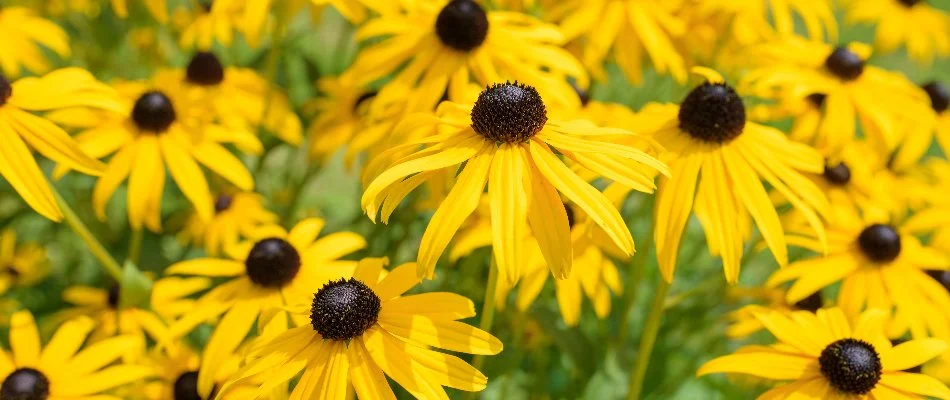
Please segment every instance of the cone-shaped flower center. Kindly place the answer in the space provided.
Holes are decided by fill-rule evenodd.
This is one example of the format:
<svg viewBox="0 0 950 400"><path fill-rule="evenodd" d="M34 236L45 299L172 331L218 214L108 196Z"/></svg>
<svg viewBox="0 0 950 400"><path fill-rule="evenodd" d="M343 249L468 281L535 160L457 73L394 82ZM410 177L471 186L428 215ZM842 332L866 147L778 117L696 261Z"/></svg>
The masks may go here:
<svg viewBox="0 0 950 400"><path fill-rule="evenodd" d="M946 111L950 105L950 92L946 86L938 82L932 82L922 86L930 98L933 110L939 113Z"/></svg>
<svg viewBox="0 0 950 400"><path fill-rule="evenodd" d="M3 106L5 104L12 94L12 87L10 83L6 78L6 77L0 74L0 106Z"/></svg>
<svg viewBox="0 0 950 400"><path fill-rule="evenodd" d="M369 287L356 279L350 278L349 280L343 279L326 283L314 296L311 312L311 325L325 340L349 340L362 334L376 323L381 309L381 300Z"/></svg>
<svg viewBox="0 0 950 400"><path fill-rule="evenodd" d="M475 49L481 45L487 37L489 26L487 15L483 8L473 0L451 0L440 12L437 18L435 28L437 35L444 45L459 51L469 51Z"/></svg>
<svg viewBox="0 0 950 400"><path fill-rule="evenodd" d="M198 378L198 371L189 371L182 374L175 380L173 392L174 394L174 400L202 400L202 399L198 392L198 386L197 382Z"/></svg>
<svg viewBox="0 0 950 400"><path fill-rule="evenodd" d="M225 194L220 194L216 199L214 204L215 212L220 213L225 211L229 209L233 202L232 196Z"/></svg>
<svg viewBox="0 0 950 400"><path fill-rule="evenodd" d="M826 165L824 168L823 176L828 183L839 186L843 186L849 183L851 178L851 170L845 163L841 162L833 166Z"/></svg>
<svg viewBox="0 0 950 400"><path fill-rule="evenodd" d="M523 143L530 139L542 129L547 121L546 108L540 95L534 87L516 82L508 83L491 85L481 92L471 111L472 128L483 137L496 142L507 143Z"/></svg>
<svg viewBox="0 0 950 400"><path fill-rule="evenodd" d="M255 243L245 262L246 271L251 281L260 286L270 288L280 288L292 281L299 271L301 264L300 255L293 245L280 238L267 238Z"/></svg>
<svg viewBox="0 0 950 400"><path fill-rule="evenodd" d="M224 78L224 69L219 59L212 52L198 52L193 57L189 63L186 70L186 78L188 82L198 85L207 86L211 86L216 85L222 82Z"/></svg>
<svg viewBox="0 0 950 400"><path fill-rule="evenodd" d="M826 99L827 95L822 93L812 93L805 98L814 106L819 109L822 108Z"/></svg>
<svg viewBox="0 0 950 400"><path fill-rule="evenodd" d="M680 129L684 131L697 140L712 143L723 143L731 141L741 134L746 123L745 109L741 99L733 88L723 83L712 83L706 82L692 90L682 102L678 115Z"/></svg>
<svg viewBox="0 0 950 400"><path fill-rule="evenodd" d="M821 296L820 292L815 292L807 297L795 303L794 307L799 310L809 311L814 313L815 312L823 307L823 300Z"/></svg>
<svg viewBox="0 0 950 400"><path fill-rule="evenodd" d="M50 391L48 378L39 371L31 368L21 368L14 371L6 377L0 386L0 399L7 400L43 400L48 399Z"/></svg>
<svg viewBox="0 0 950 400"><path fill-rule="evenodd" d="M120 286L117 284L113 284L110 288L107 295L107 302L110 308L114 309L118 309L119 302L120 298Z"/></svg>
<svg viewBox="0 0 950 400"><path fill-rule="evenodd" d="M897 258L901 250L901 239L899 234L894 227L884 224L874 224L865 228L860 234L858 240L859 246L864 254L870 259L875 262L884 263L892 261Z"/></svg>
<svg viewBox="0 0 950 400"><path fill-rule="evenodd" d="M170 99L163 93L159 91L149 91L142 95L135 103L132 113L132 119L138 128L143 131L156 133L160 133L166 131L176 119L176 112Z"/></svg>
<svg viewBox="0 0 950 400"><path fill-rule="evenodd" d="M864 61L855 53L844 47L837 47L832 52L825 60L825 67L834 75L840 79L847 81L854 80L862 75L864 68Z"/></svg>
<svg viewBox="0 0 950 400"><path fill-rule="evenodd" d="M882 368L879 356L871 344L857 339L845 338L834 342L825 347L819 358L820 370L822 374L829 382L832 387L845 394L862 395L870 392L881 378Z"/></svg>

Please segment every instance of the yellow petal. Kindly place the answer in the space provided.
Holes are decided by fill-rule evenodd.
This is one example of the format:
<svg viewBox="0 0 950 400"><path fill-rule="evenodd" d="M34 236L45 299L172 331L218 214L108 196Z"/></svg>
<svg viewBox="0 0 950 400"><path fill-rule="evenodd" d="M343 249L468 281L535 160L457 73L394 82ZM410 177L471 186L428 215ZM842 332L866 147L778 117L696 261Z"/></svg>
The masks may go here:
<svg viewBox="0 0 950 400"><path fill-rule="evenodd" d="M240 275L246 273L246 268L244 264L240 262L231 260L210 258L201 258L184 261L174 264L166 269L165 274L197 275L201 276L218 277L226 277Z"/></svg>
<svg viewBox="0 0 950 400"><path fill-rule="evenodd" d="M504 144L498 147L492 160L488 181L490 202L491 222L493 242L492 249L498 268L510 283L516 283L520 276L520 266L517 258L521 253L526 234L528 196L523 185L524 164L525 160L522 156L520 146Z"/></svg>
<svg viewBox="0 0 950 400"><path fill-rule="evenodd" d="M894 372L882 374L880 384L899 391L912 393L944 400L950 399L950 390L946 385L932 377L925 375L916 373Z"/></svg>
<svg viewBox="0 0 950 400"><path fill-rule="evenodd" d="M370 355L366 349L362 340L353 340L350 344L347 350L349 361L351 381L358 397L362 399L372 399L395 400L396 398L384 374L380 368L374 364Z"/></svg>
<svg viewBox="0 0 950 400"><path fill-rule="evenodd" d="M457 321L434 320L423 315L403 315L387 313L379 316L379 323L382 328L395 335L417 343L462 353L490 355L498 354L502 349L502 343L489 333Z"/></svg>
<svg viewBox="0 0 950 400"><path fill-rule="evenodd" d="M794 380L803 379L820 374L817 359L804 356L793 355L776 352L743 352L716 358L704 364L697 372L697 377L713 373L738 373L776 380Z"/></svg>
<svg viewBox="0 0 950 400"><path fill-rule="evenodd" d="M18 367L34 367L38 366L41 345L37 327L32 315L28 312L24 311L20 311L13 314L11 318L9 338L15 362Z"/></svg>
<svg viewBox="0 0 950 400"><path fill-rule="evenodd" d="M883 351L881 355L881 361L884 371L901 371L910 369L919 366L936 357L944 353L950 346L944 340L938 339L915 339L898 345L887 351Z"/></svg>

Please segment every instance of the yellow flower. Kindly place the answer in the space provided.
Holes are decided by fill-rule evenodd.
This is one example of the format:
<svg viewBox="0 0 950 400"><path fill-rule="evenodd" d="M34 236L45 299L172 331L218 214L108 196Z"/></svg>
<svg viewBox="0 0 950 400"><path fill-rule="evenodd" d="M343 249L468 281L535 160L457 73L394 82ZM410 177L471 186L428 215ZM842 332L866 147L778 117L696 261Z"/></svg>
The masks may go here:
<svg viewBox="0 0 950 400"><path fill-rule="evenodd" d="M759 46L750 51L755 66L744 78L740 88L745 92L767 99L793 96L803 100L810 96L816 100L821 99L824 117L817 128L816 145L826 154L834 154L857 137L856 119L860 121L863 135L880 153L889 153L897 148L903 138L899 123L905 120L917 120L927 115L926 95L903 75L865 64L870 52L866 46L854 43L845 47L835 47L823 43L796 38L787 39Z"/></svg>
<svg viewBox="0 0 950 400"><path fill-rule="evenodd" d="M437 292L402 296L417 284L416 266L411 263L399 266L381 278L387 259L363 259L351 278L325 281L322 286L309 282L317 290L306 303L296 305L294 313L309 321L276 337L261 339L255 342L246 365L231 383L269 371L275 376L260 387L258 394L285 382L302 371L303 375L291 394L291 398L339 400L346 398L347 387L351 384L360 399L396 399L387 381L388 376L417 399L449 399L443 386L466 391L481 391L486 387L487 377L458 357L437 351L432 348L470 354L493 355L502 351L502 343L490 334L458 320L475 317L474 304L466 298L452 293ZM231 390L229 383L221 391L226 394Z"/></svg>
<svg viewBox="0 0 950 400"><path fill-rule="evenodd" d="M630 81L640 83L642 79L642 65L645 59L649 58L655 70L662 74L671 74L678 82L684 82L687 77L686 61L673 42L675 38L686 34L687 28L683 21L673 15L677 9L685 7L683 0L657 2L650 0L564 0L552 5L548 16L559 23L565 39L569 41L582 37L586 39L582 52L582 60L593 76L599 80L605 80L604 61L612 50L615 60Z"/></svg>
<svg viewBox="0 0 950 400"><path fill-rule="evenodd" d="M96 342L120 335L124 335L137 339L139 347L137 351L141 352L145 350L146 336L158 342L167 342L170 338L168 328L162 318L149 310L133 306L120 305L120 287L116 284L107 289L76 285L63 290L62 298L69 305L55 313L51 320L57 323L70 320L80 317L87 317L97 323L89 336L89 341ZM125 354L131 358L136 358L129 354Z"/></svg>
<svg viewBox="0 0 950 400"><path fill-rule="evenodd" d="M239 26L243 10L241 2L217 0L219 1L197 1L191 4L199 4L195 8L185 11L181 9L176 10L176 19L184 25L180 36L179 43L182 48L197 48L204 51L210 50L215 41L225 47L230 46L233 40L234 32Z"/></svg>
<svg viewBox="0 0 950 400"><path fill-rule="evenodd" d="M924 113L916 118L901 122L907 126L905 137L900 148L892 157L891 163L895 169L907 169L917 164L930 148L935 138L945 154L950 153L950 111L947 111L950 104L950 92L944 84L935 81L922 85L922 90L928 95L932 111Z"/></svg>
<svg viewBox="0 0 950 400"><path fill-rule="evenodd" d="M156 372L158 379L140 384L131 391L132 398L148 400L191 399L208 399L212 398L213 391L209 393L199 393L197 385L198 369L200 365L200 357L186 343L172 343L165 349L152 351L143 363L153 368ZM221 366L214 380L215 385L220 388L238 371L244 355L240 351L222 356L217 360ZM227 395L219 398L223 400L238 400L253 399L253 395L257 388L250 384L244 384L235 388Z"/></svg>
<svg viewBox="0 0 950 400"><path fill-rule="evenodd" d="M224 178L239 189L248 191L254 188L253 177L241 161L223 145L230 143L245 143L256 138L247 138L245 133L211 123L203 92L181 86L179 78L175 73L162 71L146 82L124 82L116 85L127 102L122 112L109 114L96 126L80 133L76 138L83 150L94 157L102 158L114 153L93 191L93 204L98 218L106 220L105 206L120 184L128 178L127 210L130 224L136 230L144 225L153 231L161 230L161 204L167 170L175 182L203 220L210 221L214 213L214 201L200 164Z"/></svg>
<svg viewBox="0 0 950 400"><path fill-rule="evenodd" d="M698 67L693 70L709 79L691 91L679 106L671 104L648 105L637 116L657 128L653 136L668 152L673 176L660 181L655 210L655 236L659 265L664 278L671 283L673 278L682 236L691 211L695 212L704 229L710 252L721 257L727 282L735 284L738 279L744 240L749 238L753 220L779 265L785 266L788 260L785 235L777 212L762 182L764 180L805 216L812 228L823 238L821 215L825 215L829 206L826 198L817 186L803 174L823 172L824 161L820 154L810 147L790 141L779 130L746 120L745 108L740 97L715 71Z"/></svg>
<svg viewBox="0 0 950 400"><path fill-rule="evenodd" d="M731 338L744 338L766 328L757 317L758 314L766 313L773 311L790 314L796 311L808 311L813 313L822 308L824 304L821 294L817 292L795 303L787 303L785 290L778 288L759 287L755 288L744 288L732 287L729 296L741 299L752 299L754 303L743 306L727 315L730 324L726 330L726 335Z"/></svg>
<svg viewBox="0 0 950 400"><path fill-rule="evenodd" d="M704 22L710 20L721 21L720 28L729 31L728 38L741 45L749 45L784 37L795 36L796 17L801 19L809 37L814 40L823 40L826 36L829 41L836 42L838 35L837 25L832 4L824 0L694 0L685 13Z"/></svg>
<svg viewBox="0 0 950 400"><path fill-rule="evenodd" d="M904 45L911 59L929 66L935 57L945 57L950 55L950 14L919 0L874 0L860 1L848 0L844 2L846 13L846 20L850 23L867 23L875 25L875 48L884 53L892 52Z"/></svg>
<svg viewBox="0 0 950 400"><path fill-rule="evenodd" d="M50 69L51 65L44 55L40 45L51 50L56 54L64 58L70 55L69 37L65 31L53 22L37 16L33 11L25 7L5 6L0 9L0 35L4 42L4 50L0 56L0 72L8 76L19 76L22 68L35 73L43 73Z"/></svg>
<svg viewBox="0 0 950 400"><path fill-rule="evenodd" d="M855 317L864 309L877 308L888 311L888 336L898 338L909 329L913 337L917 338L940 334L950 335L950 316L941 310L950 309L950 296L942 286L926 273L927 269L950 270L950 259L934 249L923 245L913 236L899 231L897 226L890 223L887 215L873 210L858 211L852 208L837 207L833 218L828 221L827 254L796 262L774 273L768 280L769 287L793 281L785 299L790 303L797 302L824 288L841 281L836 304L851 317ZM796 244L814 251L822 251L820 244L806 232L795 226L789 228Z"/></svg>
<svg viewBox="0 0 950 400"><path fill-rule="evenodd" d="M16 234L14 230L8 228L0 232L0 294L6 293L12 286L31 286L43 279L49 274L48 261L46 251L36 243L24 243L17 247Z"/></svg>
<svg viewBox="0 0 950 400"><path fill-rule="evenodd" d="M261 125L280 139L296 147L302 140L302 125L285 94L275 91L270 83L252 69L231 67L225 68L217 56L210 52L197 52L192 58L184 71L177 70L173 72L190 88L198 92L218 123L232 131L240 132L240 141L234 142L242 151L259 155L263 150L257 138L257 131Z"/></svg>
<svg viewBox="0 0 950 400"><path fill-rule="evenodd" d="M226 282L205 293L188 313L172 325L172 334L177 337L187 333L199 324L223 314L205 348L198 379L199 393L210 393L219 365L219 355L232 353L246 336L255 322L262 326L266 325L279 332L287 329L287 313L280 311L300 298L312 295L312 285L351 274L356 263L338 259L365 247L365 240L355 233L339 232L317 239L325 221L317 219L307 219L297 224L289 233L279 226L262 227L251 235L251 240L226 250L228 258L199 258L178 263L169 267L165 272L170 275L194 275L216 278L229 278Z"/></svg>
<svg viewBox="0 0 950 400"><path fill-rule="evenodd" d="M140 2L143 3L154 18L164 25L168 20L168 14L166 0L145 0ZM129 14L128 9L128 2L137 0L111 0L112 8L116 15L122 18L127 18Z"/></svg>
<svg viewBox="0 0 950 400"><path fill-rule="evenodd" d="M719 357L704 364L696 374L700 376L715 373L739 373L784 382L778 386L761 395L758 399L769 399L798 397L817 399L916 399L920 396L950 399L950 389L932 377L916 373L902 372L934 358L950 348L942 339L917 339L893 347L883 333L883 314L873 311L863 313L852 326L841 310L834 308L816 312L798 312L788 315L774 311L756 315L779 342L770 346L748 346L741 348L731 355Z"/></svg>
<svg viewBox="0 0 950 400"><path fill-rule="evenodd" d="M61 109L89 107L121 111L122 107L113 90L98 81L87 71L77 68L67 68L52 72L41 78L32 77L21 79L11 84L0 74L0 173L34 210L53 221L61 221L62 215L46 179L33 157L30 147L49 159L83 173L97 176L103 173L104 165L83 152L79 145L63 130L51 121L31 113Z"/></svg>
<svg viewBox="0 0 950 400"><path fill-rule="evenodd" d="M432 111L446 93L452 101L463 101L470 80L485 85L511 78L533 85L553 103L564 105L576 105L578 101L573 88L565 78L572 77L584 88L589 84L582 65L569 53L559 47L564 38L555 26L543 23L531 16L514 12L487 11L473 0L422 0L411 2L400 12L387 12L363 25L356 33L360 41L385 37L368 45L359 55L348 73L359 78L358 84L365 85L396 72L398 66L405 65L380 91L373 103L373 110L383 110L392 103L406 103L406 113Z"/></svg>
<svg viewBox="0 0 950 400"><path fill-rule="evenodd" d="M276 224L279 220L278 216L265 208L262 204L262 196L248 191L234 194L220 193L214 202L215 216L209 221L205 221L195 214L190 216L179 236L184 241L203 246L207 254L212 256L220 254L222 250L238 244L241 238L248 238L259 226Z"/></svg>
<svg viewBox="0 0 950 400"><path fill-rule="evenodd" d="M897 196L892 193L886 179L880 178L887 173L883 171L883 161L874 151L872 147L862 140L849 144L837 154L826 158L823 172L819 174L809 174L808 176L826 195L832 205L838 205L856 207L863 209L874 207L897 212L902 205Z"/></svg>
<svg viewBox="0 0 950 400"><path fill-rule="evenodd" d="M120 398L104 394L111 389L148 378L154 374L148 367L122 364L111 365L137 344L135 338L127 336L116 337L83 347L84 341L96 323L88 318L79 318L68 322L61 326L43 350L35 321L30 313L21 311L14 314L11 323L9 343L12 349L12 356L0 348L0 397L14 399L87 399L116 400Z"/></svg>
<svg viewBox="0 0 950 400"><path fill-rule="evenodd" d="M381 171L364 192L361 203L371 220L375 221L379 210L384 223L406 195L421 184L447 171L452 174L464 163L454 185L433 216L421 239L418 264L420 276L432 277L437 261L460 226L475 209L487 184L490 201L493 251L499 270L511 282L516 282L521 274L516 259L523 250L521 240L529 226L536 236L545 260L556 278L563 279L570 273L572 256L567 214L558 195L559 191L592 218L626 255L634 252L633 239L617 209L604 195L573 172L552 150L604 177L646 192L654 190L653 178L656 171L668 173L666 165L639 149L610 142L603 137L632 137L636 135L623 129L600 128L584 120L566 121L549 118L542 97L533 87L517 83L504 83L486 87L472 107L450 102L443 103L435 116L425 113L411 116L398 127L395 136L401 136L400 129L407 131L424 129L435 130L434 134L393 147L377 157L380 165L369 165L367 171ZM408 150L416 151L410 155L391 160L392 155L398 155Z"/></svg>

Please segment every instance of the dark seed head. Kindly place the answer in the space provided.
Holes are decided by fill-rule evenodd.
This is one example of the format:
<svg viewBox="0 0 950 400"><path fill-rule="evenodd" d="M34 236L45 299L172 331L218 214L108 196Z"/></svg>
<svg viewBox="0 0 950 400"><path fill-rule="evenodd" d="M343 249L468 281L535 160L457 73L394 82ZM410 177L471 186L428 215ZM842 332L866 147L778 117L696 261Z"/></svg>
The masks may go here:
<svg viewBox="0 0 950 400"><path fill-rule="evenodd" d="M110 288L108 292L107 299L107 303L111 309L118 309L120 297L120 286L117 284L113 284Z"/></svg>
<svg viewBox="0 0 950 400"><path fill-rule="evenodd" d="M214 204L215 212L220 213L225 211L229 209L233 202L233 197L227 194L221 193L216 199Z"/></svg>
<svg viewBox="0 0 950 400"><path fill-rule="evenodd" d="M211 86L216 85L222 82L224 78L224 69L219 59L212 52L198 52L193 57L187 67L186 72L186 78L188 82L198 85L207 86Z"/></svg>
<svg viewBox="0 0 950 400"><path fill-rule="evenodd" d="M921 2L921 0L898 0L900 3L909 8Z"/></svg>
<svg viewBox="0 0 950 400"><path fill-rule="evenodd" d="M311 312L311 325L325 340L349 340L362 334L376 323L381 309L381 300L369 287L356 279L350 278L349 280L343 279L326 283L314 296Z"/></svg>
<svg viewBox="0 0 950 400"><path fill-rule="evenodd" d="M288 242L279 238L267 238L255 243L245 262L246 270L251 281L260 286L268 288L280 288L292 281L299 271L301 264L300 256L296 249Z"/></svg>
<svg viewBox="0 0 950 400"><path fill-rule="evenodd" d="M436 33L443 44L453 49L465 52L479 47L487 37L489 26L487 15L483 8L473 0L451 0L440 12L436 21Z"/></svg>
<svg viewBox="0 0 950 400"><path fill-rule="evenodd" d="M871 391L881 378L882 368L879 356L872 345L864 341L851 338L845 338L829 344L822 352L819 358L820 370L822 374L835 389L846 394L863 395Z"/></svg>
<svg viewBox="0 0 950 400"><path fill-rule="evenodd" d="M849 167L841 161L836 165L832 166L826 165L824 168L823 176L828 183L838 186L843 186L849 183L851 178L851 172Z"/></svg>
<svg viewBox="0 0 950 400"><path fill-rule="evenodd" d="M573 228L575 224L575 214L572 208L566 204L564 204L564 206L567 216L568 223L570 228Z"/></svg>
<svg viewBox="0 0 950 400"><path fill-rule="evenodd" d="M3 106L12 95L12 86L6 77L0 74L0 106Z"/></svg>
<svg viewBox="0 0 950 400"><path fill-rule="evenodd" d="M132 119L140 130L148 132L159 133L163 132L169 128L176 118L176 112L170 99L163 93L159 91L149 91L139 97L134 106L132 113Z"/></svg>
<svg viewBox="0 0 950 400"><path fill-rule="evenodd" d="M524 143L540 131L547 121L546 108L539 93L533 86L507 82L503 84L494 84L489 86L481 92L471 111L472 128L483 137L496 142L507 143Z"/></svg>
<svg viewBox="0 0 950 400"><path fill-rule="evenodd" d="M922 87L926 92L930 98L933 110L939 113L946 111L950 105L950 92L946 86L939 82L930 82Z"/></svg>
<svg viewBox="0 0 950 400"><path fill-rule="evenodd" d="M680 128L695 139L710 143L724 143L732 140L739 136L743 131L746 121L745 109L742 101L733 88L723 83L712 83L706 82L691 91L683 101L678 114Z"/></svg>
<svg viewBox="0 0 950 400"><path fill-rule="evenodd" d="M31 368L19 368L6 377L0 386L0 399L5 400L44 400L48 398L50 391L48 378L39 371Z"/></svg>
<svg viewBox="0 0 950 400"><path fill-rule="evenodd" d="M823 300L821 296L820 292L815 292L809 296L795 303L794 306L797 310L809 311L813 313L816 312L823 307Z"/></svg>
<svg viewBox="0 0 950 400"><path fill-rule="evenodd" d="M817 108L822 108L826 99L827 95L822 93L813 93L805 97L811 104Z"/></svg>
<svg viewBox="0 0 950 400"><path fill-rule="evenodd" d="M833 74L837 77L843 80L848 81L856 79L863 73L864 67L864 61L858 55L844 47L837 47L832 52L825 60L825 67Z"/></svg>
<svg viewBox="0 0 950 400"><path fill-rule="evenodd" d="M901 239L899 234L894 227L884 224L874 224L865 228L860 234L858 240L859 246L864 254L871 260L875 262L882 263L890 262L897 258L901 250Z"/></svg>
<svg viewBox="0 0 950 400"><path fill-rule="evenodd" d="M202 399L198 392L198 386L197 382L198 376L198 371L190 371L182 374L175 380L173 392L174 392L174 400L202 400Z"/></svg>

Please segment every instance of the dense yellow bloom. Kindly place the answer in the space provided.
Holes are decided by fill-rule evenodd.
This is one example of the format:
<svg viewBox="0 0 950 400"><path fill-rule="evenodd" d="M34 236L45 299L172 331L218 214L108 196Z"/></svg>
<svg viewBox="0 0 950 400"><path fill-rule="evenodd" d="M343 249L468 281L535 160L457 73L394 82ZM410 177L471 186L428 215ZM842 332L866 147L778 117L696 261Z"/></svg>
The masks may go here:
<svg viewBox="0 0 950 400"><path fill-rule="evenodd" d="M414 115L398 127L395 136L405 136L404 132L424 130L432 134L393 147L377 157L378 161L367 167L368 173L375 178L364 191L361 203L372 221L379 215L384 224L406 195L426 181L447 172L453 174L464 163L454 185L434 214L421 239L418 259L419 275L432 278L438 259L463 222L474 212L487 184L490 200L493 252L499 269L513 284L521 275L518 257L524 250L522 238L530 227L554 276L562 280L570 274L572 255L568 219L558 191L585 212L626 255L634 252L633 239L617 209L605 196L570 169L552 150L604 177L644 192L652 192L655 172L668 173L666 165L638 148L616 144L603 138L635 137L633 133L622 129L598 127L585 120L563 121L549 117L541 96L533 87L516 83L489 85L472 107L450 102L442 103L436 115L424 113ZM404 156L407 149L415 152Z"/></svg>
<svg viewBox="0 0 950 400"><path fill-rule="evenodd" d="M891 163L893 167L900 170L907 169L917 164L930 148L935 138L945 154L950 154L950 109L950 92L946 86L940 82L930 82L922 86L923 91L928 95L931 110L926 111L912 119L902 122L906 127L905 138L900 148L892 157Z"/></svg>
<svg viewBox="0 0 950 400"><path fill-rule="evenodd" d="M406 112L430 112L446 94L452 101L463 101L468 84L474 81L484 86L511 78L535 86L551 104L578 105L577 96L566 78L574 78L581 87L588 87L587 76L582 66L570 53L559 47L565 39L557 28L524 14L502 11L487 11L475 1L420 0L406 3L404 10L387 12L363 25L357 32L357 40L364 41L376 38L361 52L348 72L359 78L358 84L366 85L394 73L394 78L382 88L373 103L373 110L383 110L393 103L405 103Z"/></svg>
<svg viewBox="0 0 950 400"><path fill-rule="evenodd" d="M224 250L239 243L242 238L247 238L258 228L264 225L272 225L279 222L278 216L264 207L262 196L249 192L242 192L234 194L222 193L217 196L214 204L215 214L210 221L206 221L196 214L190 216L179 236L183 241L203 247L208 255L218 255Z"/></svg>
<svg viewBox="0 0 950 400"><path fill-rule="evenodd" d="M87 317L96 323L89 337L89 341L96 342L120 335L125 335L136 339L138 346L135 353L124 354L127 359L133 359L144 352L147 337L158 342L166 342L170 340L168 328L162 318L150 310L120 303L120 289L119 285L113 285L109 290L94 287L77 285L65 289L62 294L62 298L69 305L55 313L52 320L59 323L81 317Z"/></svg>
<svg viewBox="0 0 950 400"><path fill-rule="evenodd" d="M700 376L715 373L739 373L784 382L758 397L761 400L798 397L816 399L880 399L911 400L924 396L950 400L950 389L932 377L916 373L903 372L938 356L950 347L941 339L916 339L893 347L883 332L884 315L875 311L864 312L852 325L840 309L832 308L814 313L801 311L787 315L777 311L758 313L757 317L776 338L778 343L770 346L751 345L741 348L731 355L719 357L704 364L696 374Z"/></svg>
<svg viewBox="0 0 950 400"><path fill-rule="evenodd" d="M829 207L825 196L816 185L805 177L805 173L822 173L824 159L812 148L789 140L777 129L746 121L745 108L737 93L714 71L704 68L695 68L696 73L704 75L708 80L693 90L680 105L668 104L650 104L637 115L656 131L651 134L668 152L660 158L671 164L671 177L661 179L655 210L655 236L659 265L664 278L671 282L674 276L681 239L691 212L695 212L704 229L710 252L722 258L726 280L731 283L737 282L744 241L750 237L753 220L776 260L783 266L788 262L786 240L778 214L763 184L762 179L803 214L814 231L823 238L821 216L826 214Z"/></svg>
<svg viewBox="0 0 950 400"><path fill-rule="evenodd" d="M83 150L94 157L103 158L113 154L104 173L93 190L93 202L97 216L104 221L106 204L123 181L128 180L127 207L129 222L134 229L140 229L143 225L156 232L161 229L161 206L166 174L166 170L202 219L209 222L214 214L214 201L200 164L219 175L241 190L253 190L254 179L243 163L223 145L230 143L252 143L258 140L245 131L232 129L210 122L213 116L204 106L208 102L203 91L181 85L180 77L173 71L161 71L147 82L124 82L116 85L126 102L121 112L103 115L94 127L80 133L76 138Z"/></svg>
<svg viewBox="0 0 950 400"><path fill-rule="evenodd" d="M42 73L50 70L51 65L44 55L40 45L51 50L62 57L67 57L71 54L68 34L55 23L35 15L33 11L24 7L12 7L4 6L0 11L0 35L3 39L4 45L4 51L0 52L0 72L10 77L15 77L20 75L23 68L35 73Z"/></svg>
<svg viewBox="0 0 950 400"><path fill-rule="evenodd" d="M88 71L77 68L67 68L52 72L41 78L23 78L11 84L0 74L0 173L34 210L50 220L59 221L62 215L46 179L33 157L30 147L46 157L60 164L83 173L97 176L103 173L104 165L87 155L76 142L62 129L52 122L32 113L71 108L99 108L115 111L123 108L113 89L97 81Z"/></svg>
<svg viewBox="0 0 950 400"><path fill-rule="evenodd" d="M45 250L37 244L28 242L17 245L16 231L8 228L0 231L0 294L6 293L11 287L18 286L25 287L34 285L46 277L49 273L48 257Z"/></svg>
<svg viewBox="0 0 950 400"><path fill-rule="evenodd" d="M850 23L869 23L875 25L875 47L883 53L890 53L902 46L906 47L907 52L911 59L929 66L935 58L950 56L950 14L921 0L847 0L841 2L845 4L846 20Z"/></svg>
<svg viewBox="0 0 950 400"><path fill-rule="evenodd" d="M243 10L242 3L231 0L216 0L202 4L194 3L199 5L186 11L180 8L176 12L176 24L182 28L179 44L183 48L196 48L206 51L211 49L212 45L216 42L223 46L231 46L235 31L239 26Z"/></svg>
<svg viewBox="0 0 950 400"><path fill-rule="evenodd" d="M811 250L820 252L827 248L826 254L798 261L773 274L767 283L772 287L794 280L788 291L786 300L790 303L797 302L820 290L841 281L836 304L853 319L865 309L877 308L886 311L888 335L897 339L909 330L914 338L931 336L950 337L950 316L941 310L950 309L950 294L925 271L931 269L950 270L950 259L936 250L921 244L918 239L891 224L887 214L870 210L862 213L852 208L838 207L827 225L827 247L822 246L806 231L794 226L788 228L795 236L795 243Z"/></svg>
<svg viewBox="0 0 950 400"><path fill-rule="evenodd" d="M198 393L197 388L198 369L200 365L200 356L185 343L170 343L164 348L151 351L143 363L155 371L158 379L133 386L128 396L132 398L146 400L193 399L210 399L211 393ZM237 372L243 359L243 355L240 351L222 356L217 362L221 365L214 380L215 384L220 388ZM256 389L252 384L238 385L226 395L220 397L221 400L253 400Z"/></svg>
<svg viewBox="0 0 950 400"><path fill-rule="evenodd" d="M200 393L210 393L219 367L219 356L233 352L256 323L270 331L280 333L288 328L288 315L282 309L295 304L298 298L311 296L314 282L323 282L352 274L356 262L339 259L366 246L364 239L355 233L336 232L317 239L324 226L324 220L308 219L300 222L288 232L277 226L263 226L252 234L249 241L225 250L228 258L202 258L184 261L170 266L164 273L171 275L193 275L215 278L227 278L227 280L201 296L193 308L172 326L173 335L178 336L188 333L197 325L223 314L205 348L198 379Z"/></svg>
<svg viewBox="0 0 950 400"><path fill-rule="evenodd" d="M0 377L4 395L12 398L72 400L79 399L119 400L121 398L105 394L111 389L142 380L154 375L151 369L144 366L113 364L123 355L137 345L136 339L128 336L116 337L82 347L89 333L95 327L95 322L87 318L79 318L65 323L55 333L45 348L41 346L40 337L34 319L29 312L22 311L14 314L11 323L9 340L12 355L0 348Z"/></svg>
<svg viewBox="0 0 950 400"><path fill-rule="evenodd" d="M711 20L722 22L718 27L729 31L729 38L741 45L748 45L773 40L777 38L794 36L796 32L795 27L796 17L800 18L810 38L819 41L826 39L836 43L838 34L832 3L825 0L698 0L685 12L692 18L698 18L702 21Z"/></svg>
<svg viewBox="0 0 950 400"><path fill-rule="evenodd" d="M469 354L493 355L502 351L502 343L490 334L460 321L475 316L474 304L466 298L452 293L439 292L410 295L404 295L417 284L416 266L411 263L402 265L385 274L383 269L386 259L363 259L349 279L309 282L316 291L312 296L292 305L294 314L309 322L275 337L261 339L255 342L246 364L231 383L269 371L274 376L259 387L259 395L303 372L291 395L291 399L311 399L344 400L350 383L360 399L396 399L387 380L388 376L417 399L449 399L444 386L466 391L481 391L487 386L487 377L458 357L435 350L440 349ZM221 392L227 395L231 387L228 383Z"/></svg>

